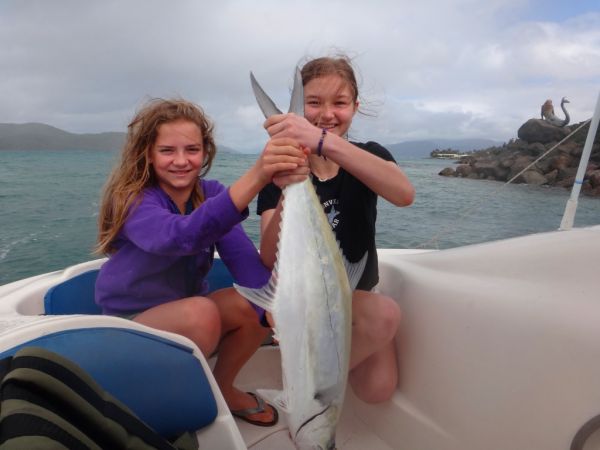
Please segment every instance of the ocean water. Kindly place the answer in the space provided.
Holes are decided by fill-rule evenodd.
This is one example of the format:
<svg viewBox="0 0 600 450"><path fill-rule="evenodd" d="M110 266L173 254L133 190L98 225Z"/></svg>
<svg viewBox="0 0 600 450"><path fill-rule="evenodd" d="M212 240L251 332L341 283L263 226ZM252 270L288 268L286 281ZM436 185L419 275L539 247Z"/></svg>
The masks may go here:
<svg viewBox="0 0 600 450"><path fill-rule="evenodd" d="M108 173L116 161L117 154L112 152L67 151L0 151L0 284L38 274L61 269L67 266L99 257L91 253L96 237L96 224L100 194ZM414 205L398 209L381 198L379 202L377 245L382 248L448 248L557 229L570 193L565 189L516 185L506 185L496 182L440 177L437 172L453 162L428 159L398 161L415 186L417 194ZM218 154L209 176L228 185L252 165L258 155ZM600 199L581 197L574 225L581 226L600 224ZM250 216L244 223L244 229L258 245L259 221L253 202Z"/></svg>

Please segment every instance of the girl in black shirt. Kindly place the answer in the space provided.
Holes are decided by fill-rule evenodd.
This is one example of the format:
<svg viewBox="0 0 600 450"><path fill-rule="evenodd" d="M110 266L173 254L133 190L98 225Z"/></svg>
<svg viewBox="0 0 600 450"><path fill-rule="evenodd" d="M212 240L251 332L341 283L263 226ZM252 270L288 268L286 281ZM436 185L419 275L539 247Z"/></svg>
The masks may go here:
<svg viewBox="0 0 600 450"><path fill-rule="evenodd" d="M357 83L349 59L345 57L331 58L326 57L309 61L302 69L305 104L304 118L290 113L272 116L264 124L272 139L291 138L310 150L309 163L316 190L345 256L351 262L357 262L367 252L367 267L353 295L352 318L352 340L349 381L358 397L365 401L372 403L388 400L396 389L398 378L397 352L394 339L398 330L401 314L397 303L391 298L372 291L378 280L375 228L377 196L381 196L396 206L409 206L414 198L414 188L388 151L377 143L369 142L365 144L350 142L345 138L359 105ZM308 167L301 167L291 173L279 173L259 194L258 212L261 216L261 256L267 267L273 267L275 261L281 209L280 186L305 179Z"/></svg>

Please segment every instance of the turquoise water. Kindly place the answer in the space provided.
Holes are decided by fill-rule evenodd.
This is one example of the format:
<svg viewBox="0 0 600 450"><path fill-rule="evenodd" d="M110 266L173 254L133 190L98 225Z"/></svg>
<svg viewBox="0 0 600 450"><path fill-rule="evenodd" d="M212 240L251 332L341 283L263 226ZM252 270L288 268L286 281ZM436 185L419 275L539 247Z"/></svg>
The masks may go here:
<svg viewBox="0 0 600 450"><path fill-rule="evenodd" d="M0 285L22 278L55 270L97 257L90 252L95 242L97 213L100 192L107 175L116 159L116 153L77 151L0 151ZM415 204L406 208L397 208L380 199L378 222L378 246L382 248L409 247L445 248L558 229L569 192L560 188L550 188L515 185L441 177L436 173L451 163L447 161L424 159L398 161L415 185L417 193ZM254 162L256 155L219 154L208 177L230 184ZM575 226L600 224L600 199L580 198ZM250 217L243 225L256 244L260 222L252 204Z"/></svg>

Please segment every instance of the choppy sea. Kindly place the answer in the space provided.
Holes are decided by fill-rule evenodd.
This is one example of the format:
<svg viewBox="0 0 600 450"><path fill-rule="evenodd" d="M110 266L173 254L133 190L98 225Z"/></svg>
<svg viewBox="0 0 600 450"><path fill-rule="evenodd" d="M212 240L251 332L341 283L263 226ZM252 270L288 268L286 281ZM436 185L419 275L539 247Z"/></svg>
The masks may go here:
<svg viewBox="0 0 600 450"><path fill-rule="evenodd" d="M96 239L96 224L100 194L107 175L117 159L116 152L64 151L0 151L0 285L22 278L63 268L69 265L100 257L91 253ZM558 229L570 192L561 188L540 187L442 177L437 174L444 167L451 165L452 161L425 159L398 160L415 186L417 194L413 206L398 209L384 200L379 200L377 228L377 245L382 248L447 248ZM218 155L208 176L229 184L251 166L257 155L223 153ZM600 199L580 197L574 226L600 225ZM258 245L259 221L253 202L250 216L244 223L244 227L254 242Z"/></svg>

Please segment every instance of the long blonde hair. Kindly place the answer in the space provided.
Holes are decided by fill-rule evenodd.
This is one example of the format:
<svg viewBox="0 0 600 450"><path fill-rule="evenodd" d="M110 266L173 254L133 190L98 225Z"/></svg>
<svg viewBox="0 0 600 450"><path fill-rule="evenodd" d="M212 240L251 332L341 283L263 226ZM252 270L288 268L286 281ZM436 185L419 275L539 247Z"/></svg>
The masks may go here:
<svg viewBox="0 0 600 450"><path fill-rule="evenodd" d="M100 208L98 223L98 236L95 251L102 254L110 254L115 252L114 241L126 220L130 209L141 200L140 195L144 188L158 184L149 160L149 154L156 140L159 126L165 123L183 119L195 123L199 128L203 141L204 159L199 177L204 176L209 171L216 153L216 147L213 136L213 125L203 111L201 107L183 99L153 99L145 104L128 126L127 137L121 153L120 161L112 171L104 188ZM205 200L199 183L195 183L191 197L195 209Z"/></svg>

